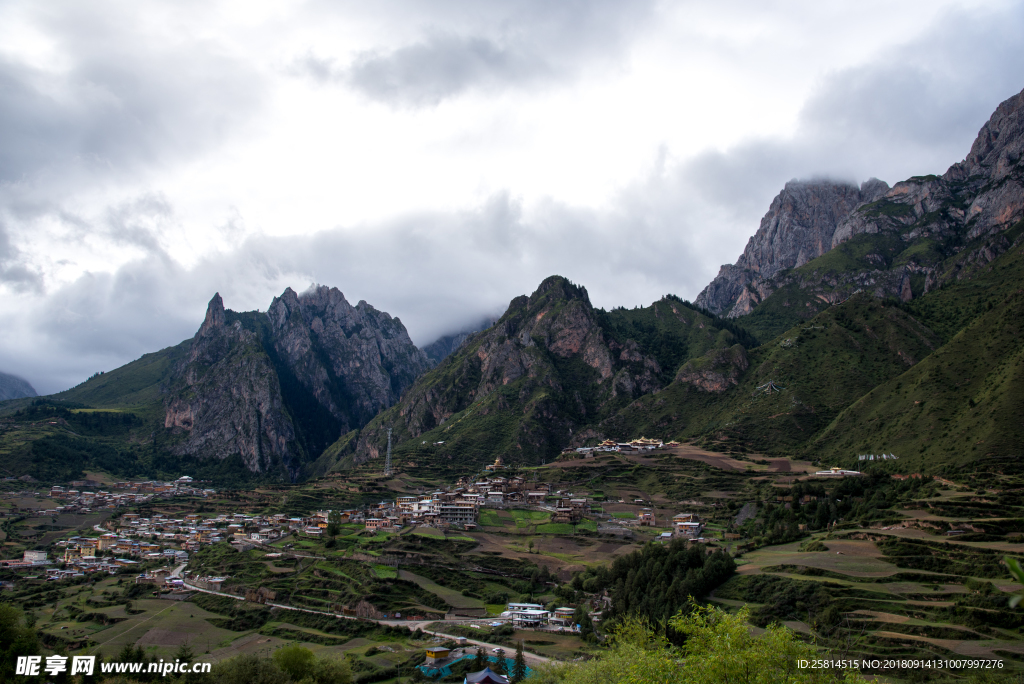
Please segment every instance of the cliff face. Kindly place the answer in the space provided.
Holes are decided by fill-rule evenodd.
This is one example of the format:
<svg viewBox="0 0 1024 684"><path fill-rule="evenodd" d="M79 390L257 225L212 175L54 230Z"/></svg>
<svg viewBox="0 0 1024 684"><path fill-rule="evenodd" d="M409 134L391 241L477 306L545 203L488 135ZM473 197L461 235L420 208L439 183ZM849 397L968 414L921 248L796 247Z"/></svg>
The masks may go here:
<svg viewBox="0 0 1024 684"><path fill-rule="evenodd" d="M773 201L758 230L750 239L743 253L734 265L723 265L718 276L700 293L695 303L717 314L728 311L732 317L749 312L758 301L758 287L784 270L800 267L831 249L835 232L840 223L857 207L876 198L889 189L885 183L872 178L859 188L852 185L825 181L815 182L790 181Z"/></svg>
<svg viewBox="0 0 1024 684"><path fill-rule="evenodd" d="M980 131L966 159L950 167L943 176L912 177L889 188L881 181L869 181L860 188L817 184L788 184L774 202L736 265L726 265L696 300L700 306L733 317L749 314L775 293L785 290L783 306L804 305L806 316L817 312L821 304L829 305L863 289L879 297L893 296L906 301L954 279L963 279L1007 250L1015 237L1006 230L1024 218L1024 91L1002 103ZM843 256L819 258L837 249Z"/></svg>
<svg viewBox="0 0 1024 684"><path fill-rule="evenodd" d="M319 286L299 296L289 288L273 302L267 313L272 344L279 358L293 373L306 390L339 421L342 434L363 425L380 411L394 404L405 389L431 365L426 355L414 346L402 322L362 301L353 308L338 289Z"/></svg>
<svg viewBox="0 0 1024 684"><path fill-rule="evenodd" d="M210 301L205 320L190 345L188 356L178 364L166 389L164 426L178 437L172 449L175 454L222 459L238 453L251 472L275 472L295 479L304 464L317 458L338 436L363 425L379 412L395 403L400 395L429 365L425 355L414 346L401 322L363 302L351 307L339 290L320 286L300 295L289 289L273 301L267 313L251 312L239 314L225 310L219 294Z"/></svg>
<svg viewBox="0 0 1024 684"><path fill-rule="evenodd" d="M292 471L298 468L294 426L284 407L277 375L256 334L244 329L239 322L226 326L222 299L217 293L209 304L205 320L193 339L188 355L174 371L177 378L165 402L165 428L184 436L171 450L176 454L222 459L237 453L251 472L263 472L282 467Z"/></svg>

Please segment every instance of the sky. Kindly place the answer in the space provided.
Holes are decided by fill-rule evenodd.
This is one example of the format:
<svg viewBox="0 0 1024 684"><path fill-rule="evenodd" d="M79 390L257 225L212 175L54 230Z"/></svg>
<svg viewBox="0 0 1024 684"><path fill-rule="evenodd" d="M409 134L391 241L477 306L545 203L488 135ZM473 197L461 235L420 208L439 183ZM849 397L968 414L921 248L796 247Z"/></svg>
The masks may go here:
<svg viewBox="0 0 1024 684"><path fill-rule="evenodd" d="M232 310L264 310L287 286L299 291L324 283L400 318L419 346L502 312L513 297L532 292L543 278L557 273L586 286L596 307L643 306L669 293L693 300L724 263L734 263L774 197L788 180L825 178L858 183L875 176L891 184L915 174L940 173L966 155L978 130L999 103L1024 89L1024 3L999 1L665 2L603 0L279 2L253 0L40 2L0 1L0 370L29 380L41 394L55 392L194 335L215 291Z"/></svg>

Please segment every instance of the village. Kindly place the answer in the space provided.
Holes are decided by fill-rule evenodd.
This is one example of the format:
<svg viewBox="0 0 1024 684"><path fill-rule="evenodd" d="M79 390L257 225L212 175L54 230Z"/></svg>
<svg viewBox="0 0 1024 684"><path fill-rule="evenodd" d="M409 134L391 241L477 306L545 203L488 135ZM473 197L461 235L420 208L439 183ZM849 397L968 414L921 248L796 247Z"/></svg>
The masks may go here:
<svg viewBox="0 0 1024 684"><path fill-rule="evenodd" d="M393 533L419 527L453 531L469 531L477 529L481 508L516 509L549 513L551 522L576 526L588 519L608 519L608 514L591 509L595 499L587 494L555 489L550 483L531 481L520 475L500 475L506 468L500 456L477 477L463 477L450 486L418 495L403 495L358 508L314 511L303 517L283 514L226 513L214 514L189 513L179 517L158 513L117 512L87 535L74 536L56 541L49 550L26 550L22 559L0 560L0 567L16 570L39 570L44 567L48 579L71 579L99 571L114 574L146 564L152 571L140 574L138 581L163 585L166 589L181 590L181 579L167 568L157 569L153 564L187 564L190 554L204 546L227 542L241 549L256 548L287 553L291 545L279 543L288 538L312 541L331 537L332 525L362 526L366 534ZM31 515L42 516L107 509L123 510L130 506L182 496L209 497L217 492L204 488L187 475L172 482L116 482L109 491L98 489L99 483L89 480L70 482L68 487L52 486L49 496L63 505L25 512ZM697 513L681 512L672 518L670 530L655 537L664 543L678 537L702 543L704 526ZM597 450L621 451L648 451L668 446L657 440L641 439L623 443L606 442L594 448L573 450L565 455L588 458ZM540 606L509 606L510 619L522 625L562 624L564 616L549 615ZM612 520L618 529L659 526L653 507L644 506L632 521ZM196 578L203 585L217 590L224 578ZM644 504L640 499L628 503Z"/></svg>

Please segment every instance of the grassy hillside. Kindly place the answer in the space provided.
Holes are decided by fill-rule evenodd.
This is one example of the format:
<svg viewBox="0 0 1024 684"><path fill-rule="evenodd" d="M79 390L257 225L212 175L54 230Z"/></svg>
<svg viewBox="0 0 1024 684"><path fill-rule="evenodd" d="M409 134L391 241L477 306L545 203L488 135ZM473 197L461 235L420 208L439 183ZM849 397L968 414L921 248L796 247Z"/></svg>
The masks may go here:
<svg viewBox="0 0 1024 684"><path fill-rule="evenodd" d="M187 353L191 340L186 340L175 346L147 354L117 369L95 375L78 386L52 396L53 400L76 403L97 408L128 408L144 411L161 402L161 387L179 360Z"/></svg>
<svg viewBox="0 0 1024 684"><path fill-rule="evenodd" d="M749 352L749 365L736 385L720 393L706 391L686 382L676 382L657 394L644 397L601 425L606 433L619 437L642 433L669 438L703 438L737 444L737 448L784 454L797 450L816 433L830 423L841 411L882 382L898 376L934 350L940 342L936 335L901 309L866 296L857 296L824 312L767 343Z"/></svg>
<svg viewBox="0 0 1024 684"><path fill-rule="evenodd" d="M1019 468L1024 451L1024 331L1024 296L1019 289L957 334L947 345L912 369L869 392L835 420L814 443L822 453L853 464L852 454L893 452L899 455L903 468L933 471L944 465L962 465L982 459L997 461L1009 468Z"/></svg>

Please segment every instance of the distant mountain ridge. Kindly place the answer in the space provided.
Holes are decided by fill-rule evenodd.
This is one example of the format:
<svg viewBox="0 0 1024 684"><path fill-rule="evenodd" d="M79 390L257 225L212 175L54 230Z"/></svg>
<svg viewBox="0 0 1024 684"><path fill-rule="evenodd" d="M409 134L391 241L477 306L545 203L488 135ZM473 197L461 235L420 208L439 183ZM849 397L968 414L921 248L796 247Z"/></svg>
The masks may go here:
<svg viewBox="0 0 1024 684"><path fill-rule="evenodd" d="M37 392L29 382L17 376L0 372L0 401L37 396Z"/></svg>
<svg viewBox="0 0 1024 684"><path fill-rule="evenodd" d="M1003 102L981 130L967 157L940 176L911 177L890 187L874 179L859 187L830 181L787 183L735 265L726 265L693 305L670 294L646 307L606 311L592 306L585 288L557 275L545 279L532 294L515 297L499 320L477 332L448 335L422 351L414 346L400 320L361 302L352 307L338 289L319 286L299 295L288 288L265 312L231 312L216 294L194 338L92 378L74 389L35 401L19 399L2 407L55 432L47 452L23 442L5 442L5 471L65 472L63 450L76 449L76 466L121 468L126 475L186 470L216 476L302 480L383 457L391 429L396 467L471 473L497 456L524 465L545 462L566 448L641 435L694 441L710 449L821 459L856 467L856 453L899 453L899 466L933 472L987 460L1010 472L1024 468L1024 334L1020 329L1024 263L1024 92ZM61 430L74 423L73 439Z"/></svg>
<svg viewBox="0 0 1024 684"><path fill-rule="evenodd" d="M735 264L723 265L718 275L696 298L695 303L717 314L727 313L731 317L748 313L763 296L759 293L766 283L783 270L799 267L831 250L838 226L857 208L876 199L890 189L883 181L872 179L859 186L829 181L790 181L772 202L758 229Z"/></svg>
<svg viewBox="0 0 1024 684"><path fill-rule="evenodd" d="M769 314L786 323L769 328L774 334L861 289L880 297L891 296L906 301L960 278L1009 249L1015 237L1007 232L1024 216L1024 91L1002 102L981 129L965 160L951 166L942 176L913 177L889 187L873 179L858 189L833 183L789 183L775 200L736 264L723 266L718 276L701 292L696 302L714 312L733 318L755 314L747 324L764 333L768 329L759 323L756 313L773 294L776 300Z"/></svg>

